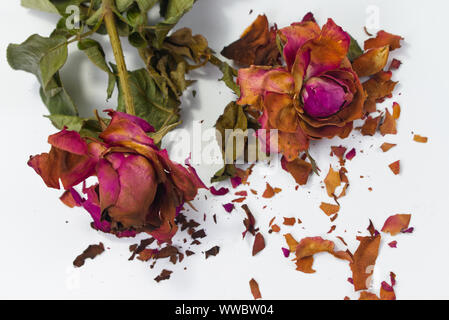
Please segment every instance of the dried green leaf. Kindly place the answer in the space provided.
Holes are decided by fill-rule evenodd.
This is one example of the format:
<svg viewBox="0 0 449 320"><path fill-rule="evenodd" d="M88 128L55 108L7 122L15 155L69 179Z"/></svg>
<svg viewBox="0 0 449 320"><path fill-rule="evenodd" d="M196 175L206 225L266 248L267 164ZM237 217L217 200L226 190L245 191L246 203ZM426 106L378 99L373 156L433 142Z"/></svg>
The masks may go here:
<svg viewBox="0 0 449 320"><path fill-rule="evenodd" d="M18 70L22 70L34 74L38 79L41 85L41 97L51 114L77 115L77 109L72 100L64 89L59 75L59 71L66 62L68 53L66 37L60 36L54 36L47 38L37 35L33 35L21 44L9 44L7 51L7 56L8 62L13 69Z"/></svg>
<svg viewBox="0 0 449 320"><path fill-rule="evenodd" d="M108 78L107 99L111 97L114 90L116 81L116 77L114 73L110 69L105 59L105 55L103 50L101 44L94 40L90 39L83 39L78 42L78 48L84 52L92 63L94 63L98 68L102 70L108 74Z"/></svg>
<svg viewBox="0 0 449 320"><path fill-rule="evenodd" d="M363 51L356 40L351 36L350 35L351 40L349 50L347 55L348 59L352 62L362 55L363 53Z"/></svg>
<svg viewBox="0 0 449 320"><path fill-rule="evenodd" d="M42 11L52 13L58 13L58 11L55 6L54 6L50 0L21 0L21 5L24 7L28 8Z"/></svg>
<svg viewBox="0 0 449 320"><path fill-rule="evenodd" d="M192 7L196 0L161 0L161 14L165 19L161 22L154 26L154 31L156 39L152 44L157 48L161 48L164 40L167 35L170 31L178 22Z"/></svg>
<svg viewBox="0 0 449 320"><path fill-rule="evenodd" d="M135 71L129 72L129 80L131 92L134 100L134 104L136 115L146 120L158 131L164 127L169 126L179 121L180 116L179 113L180 109L179 108L180 103L175 99L171 97L166 99L150 74L146 69L140 69ZM119 93L118 111L125 112L125 104L120 85L118 83ZM113 69L117 68L113 64ZM119 83L119 78L116 79Z"/></svg>

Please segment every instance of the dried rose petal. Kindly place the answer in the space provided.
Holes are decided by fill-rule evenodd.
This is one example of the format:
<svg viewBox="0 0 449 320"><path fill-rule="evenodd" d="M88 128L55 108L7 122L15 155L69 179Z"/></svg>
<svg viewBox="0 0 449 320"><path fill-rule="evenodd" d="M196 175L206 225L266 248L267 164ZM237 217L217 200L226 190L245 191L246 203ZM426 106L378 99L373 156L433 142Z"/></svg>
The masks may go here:
<svg viewBox="0 0 449 320"><path fill-rule="evenodd" d="M411 215L409 214L400 214L389 217L388 219L387 219L381 231L385 233L389 233L393 236L394 236L402 232L408 228L411 219Z"/></svg>
<svg viewBox="0 0 449 320"><path fill-rule="evenodd" d="M226 204L223 205L223 206L226 212L231 213L234 209L235 208L234 204L230 203Z"/></svg>
<svg viewBox="0 0 449 320"><path fill-rule="evenodd" d="M290 250L286 248L282 248L282 251L285 258L288 258L289 257L291 252L290 251Z"/></svg>
<svg viewBox="0 0 449 320"><path fill-rule="evenodd" d="M320 208L327 216L331 216L339 212L340 208L340 206L332 204L330 204L322 202L320 206Z"/></svg>
<svg viewBox="0 0 449 320"><path fill-rule="evenodd" d="M356 151L354 147L346 156L347 161L348 160L352 160L356 155Z"/></svg>
<svg viewBox="0 0 449 320"><path fill-rule="evenodd" d="M384 136L389 134L393 135L397 135L396 120L392 114L391 114L388 109L386 112L386 115L383 122L380 126L379 129L380 133Z"/></svg>
<svg viewBox="0 0 449 320"><path fill-rule="evenodd" d="M104 252L105 250L103 243L100 242L98 245L89 245L87 249L80 255L74 260L73 265L78 268L84 265L86 259L93 259Z"/></svg>
<svg viewBox="0 0 449 320"><path fill-rule="evenodd" d="M414 135L414 141L420 143L427 143L428 141L428 139L429 138L418 135Z"/></svg>
<svg viewBox="0 0 449 320"><path fill-rule="evenodd" d="M350 265L353 275L354 285L355 291L366 290L369 285L368 280L373 273L378 254L381 238L380 234L374 237L357 237L357 240L361 242L353 257L353 261Z"/></svg>
<svg viewBox="0 0 449 320"><path fill-rule="evenodd" d="M379 126L379 125L381 118L380 116L373 118L370 116L369 116L362 127L361 130L362 135L367 136L374 136Z"/></svg>
<svg viewBox="0 0 449 320"><path fill-rule="evenodd" d="M370 50L362 55L353 62L353 66L354 70L360 78L361 77L370 76L375 74L383 70L387 63L388 62L389 52L390 51L388 46L383 46L385 47L380 47Z"/></svg>
<svg viewBox="0 0 449 320"><path fill-rule="evenodd" d="M288 218L284 217L284 221L283 224L287 226L291 226L295 225L296 222L296 218L292 217L293 218Z"/></svg>
<svg viewBox="0 0 449 320"><path fill-rule="evenodd" d="M253 246L252 255L254 256L256 255L265 248L265 241L263 236L261 233L257 233L255 237L255 240Z"/></svg>
<svg viewBox="0 0 449 320"><path fill-rule="evenodd" d="M399 242L395 241L393 241L387 244L392 248L397 248L397 243Z"/></svg>
<svg viewBox="0 0 449 320"><path fill-rule="evenodd" d="M390 51L392 51L402 47L400 41L405 39L400 36L396 35L386 32L382 30L378 32L376 37L371 39L366 40L364 45L364 49L367 50L374 48L384 47L385 46L389 46Z"/></svg>
<svg viewBox="0 0 449 320"><path fill-rule="evenodd" d="M389 165L389 167L391 170L395 175L399 175L400 171L400 161L397 161Z"/></svg>
<svg viewBox="0 0 449 320"><path fill-rule="evenodd" d="M260 291L259 286L256 280L252 279L251 279L249 283L251 291L252 294L255 300L257 300L262 298Z"/></svg>
<svg viewBox="0 0 449 320"><path fill-rule="evenodd" d="M387 143L383 143L381 147L381 148L383 152L387 152L394 147L398 146L395 144Z"/></svg>
<svg viewBox="0 0 449 320"><path fill-rule="evenodd" d="M341 181L340 174L338 171L334 171L332 167L332 165L329 170L328 174L324 181L329 198L334 196L336 188L340 186L341 185Z"/></svg>
<svg viewBox="0 0 449 320"><path fill-rule="evenodd" d="M221 187L221 188L217 190L213 185L210 189L210 191L213 195L218 196L222 196L227 194L228 192L229 194L229 189L227 188Z"/></svg>

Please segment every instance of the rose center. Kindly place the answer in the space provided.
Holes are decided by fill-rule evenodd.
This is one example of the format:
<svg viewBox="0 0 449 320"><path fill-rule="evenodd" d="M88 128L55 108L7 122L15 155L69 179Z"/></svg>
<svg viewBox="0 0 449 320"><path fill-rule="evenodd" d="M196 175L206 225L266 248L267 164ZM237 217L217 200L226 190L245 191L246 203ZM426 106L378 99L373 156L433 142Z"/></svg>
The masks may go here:
<svg viewBox="0 0 449 320"><path fill-rule="evenodd" d="M324 118L332 115L338 112L345 104L347 95L343 87L333 80L324 78L311 78L304 87L302 93L302 99L305 112L312 117L317 118Z"/></svg>

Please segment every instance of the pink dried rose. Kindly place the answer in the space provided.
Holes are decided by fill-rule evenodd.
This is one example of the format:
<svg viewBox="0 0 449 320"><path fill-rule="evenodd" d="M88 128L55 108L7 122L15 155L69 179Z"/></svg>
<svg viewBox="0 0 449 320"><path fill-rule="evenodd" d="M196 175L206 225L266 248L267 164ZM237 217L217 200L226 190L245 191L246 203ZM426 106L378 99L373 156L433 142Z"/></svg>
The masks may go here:
<svg viewBox="0 0 449 320"><path fill-rule="evenodd" d="M238 81L241 91L241 96L237 103L249 106L261 115L259 119L263 129L278 129L278 141L269 141L268 145L271 151L282 153L289 162L297 158L300 152L308 149L310 139L332 138L336 136L347 137L353 128L353 121L362 118L366 94L347 56L351 40L349 35L330 18L321 29L310 14L303 21L279 30L278 35L283 48L283 54L287 65L283 67L255 66L239 70Z"/></svg>
<svg viewBox="0 0 449 320"><path fill-rule="evenodd" d="M187 164L187 168L171 161L166 150L160 150L147 134L155 130L145 120L124 113L108 110L111 120L106 129L99 135L99 139L84 138L74 131L63 130L49 137L48 141L52 147L50 152L31 157L28 163L42 178L48 187L60 190L60 180L64 189L69 191L73 201L68 200L65 193L65 203L74 203L85 208L92 215L94 228L109 233L113 233L119 236L131 236L141 232L147 232L161 242L170 241L177 229L174 219L184 203L191 201L196 197L199 188L206 188L192 167ZM86 189L85 180L92 176L98 177L98 183ZM83 193L88 197L84 199L72 188L83 182Z"/></svg>

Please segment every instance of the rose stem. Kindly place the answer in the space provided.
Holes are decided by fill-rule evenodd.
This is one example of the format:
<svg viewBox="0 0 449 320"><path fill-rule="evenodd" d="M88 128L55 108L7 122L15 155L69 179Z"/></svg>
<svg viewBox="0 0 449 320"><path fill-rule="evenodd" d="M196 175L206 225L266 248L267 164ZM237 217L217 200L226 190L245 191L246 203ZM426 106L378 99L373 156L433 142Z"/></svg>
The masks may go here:
<svg viewBox="0 0 449 320"><path fill-rule="evenodd" d="M120 39L117 30L117 28L113 10L113 0L103 0L104 15L104 19L106 27L110 40L116 62L117 65L120 85L124 96L126 113L131 115L135 115L134 103L130 88L129 81L129 76L126 65L124 57Z"/></svg>

